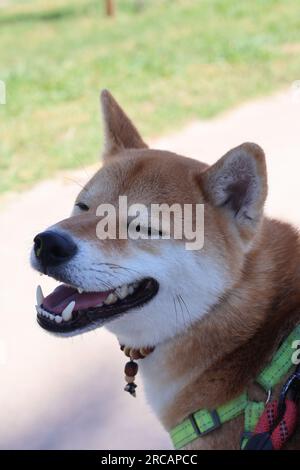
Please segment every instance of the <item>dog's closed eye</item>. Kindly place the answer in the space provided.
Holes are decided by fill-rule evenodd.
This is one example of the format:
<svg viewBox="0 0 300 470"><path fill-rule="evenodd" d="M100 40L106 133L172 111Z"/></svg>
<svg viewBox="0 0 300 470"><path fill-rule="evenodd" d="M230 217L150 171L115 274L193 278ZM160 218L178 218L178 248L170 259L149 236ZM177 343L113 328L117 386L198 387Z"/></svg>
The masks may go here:
<svg viewBox="0 0 300 470"><path fill-rule="evenodd" d="M80 209L80 210L84 211L88 211L89 209L89 208L85 203L79 202L74 205Z"/></svg>
<svg viewBox="0 0 300 470"><path fill-rule="evenodd" d="M149 237L152 236L160 238L164 235L163 234L161 230L157 230L152 228L151 226L145 227L144 227L139 224L134 227L135 231L139 233L141 232L147 234L148 234ZM130 228L128 223L128 229Z"/></svg>

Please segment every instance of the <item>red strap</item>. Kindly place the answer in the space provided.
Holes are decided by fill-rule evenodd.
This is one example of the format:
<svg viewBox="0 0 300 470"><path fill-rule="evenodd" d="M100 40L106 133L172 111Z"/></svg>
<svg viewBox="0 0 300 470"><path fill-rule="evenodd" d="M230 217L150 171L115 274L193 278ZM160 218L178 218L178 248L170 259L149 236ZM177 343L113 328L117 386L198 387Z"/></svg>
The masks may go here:
<svg viewBox="0 0 300 470"><path fill-rule="evenodd" d="M270 438L271 438L272 444L274 450L280 450L285 443L293 433L295 429L297 421L297 416L298 412L296 403L292 400L286 399L285 404L286 406L284 414L282 419L277 426L273 430L273 426L276 420L278 413L278 402L279 401L275 400L269 403L266 407L258 422L254 431L254 434L258 434L266 432L270 432L272 430Z"/></svg>

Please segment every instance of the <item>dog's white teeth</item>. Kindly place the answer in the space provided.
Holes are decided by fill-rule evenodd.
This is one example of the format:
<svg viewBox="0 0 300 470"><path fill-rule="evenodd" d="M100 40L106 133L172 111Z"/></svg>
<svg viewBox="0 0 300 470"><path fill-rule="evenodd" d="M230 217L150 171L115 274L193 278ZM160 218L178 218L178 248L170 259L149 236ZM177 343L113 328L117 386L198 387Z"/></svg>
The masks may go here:
<svg viewBox="0 0 300 470"><path fill-rule="evenodd" d="M122 301L128 294L128 285L126 284L116 289L115 292L119 299L120 298Z"/></svg>
<svg viewBox="0 0 300 470"><path fill-rule="evenodd" d="M75 301L71 301L68 305L63 311L61 316L64 321L69 321L72 317L72 313L75 305ZM56 321L56 318L55 319Z"/></svg>
<svg viewBox="0 0 300 470"><path fill-rule="evenodd" d="M38 311L40 314L41 315L47 318L49 317L50 319L50 313L49 313L41 308L40 306L38 310Z"/></svg>
<svg viewBox="0 0 300 470"><path fill-rule="evenodd" d="M40 285L38 285L36 291L36 301L38 306L41 306L43 302L44 298L44 296L41 288Z"/></svg>
<svg viewBox="0 0 300 470"><path fill-rule="evenodd" d="M59 324L63 321L66 322L70 321L72 319L72 315L75 305L75 301L71 301L63 311L61 315L56 315L47 311L42 308L44 297L42 290L40 286L38 286L36 292L36 299L37 301L36 310L38 314L55 322ZM121 300L125 299L128 295L132 295L139 284L139 282L135 282L130 284L125 284L117 288L112 292L108 295L104 302L100 302L94 307L102 307L104 303L106 305L111 305L115 303L120 299ZM77 288L78 293L81 294L85 291L80 288Z"/></svg>
<svg viewBox="0 0 300 470"><path fill-rule="evenodd" d="M107 297L104 302L107 306L108 305L115 303L118 299L118 296L114 293L110 293Z"/></svg>
<svg viewBox="0 0 300 470"><path fill-rule="evenodd" d="M104 304L109 305L115 303L118 299L122 300L126 298L128 295L132 295L134 292L135 288L135 284L138 285L138 283L132 284L125 284L115 289L113 293L110 293L104 302Z"/></svg>
<svg viewBox="0 0 300 470"><path fill-rule="evenodd" d="M38 313L42 316L51 320L51 321L55 321L58 323L60 323L62 321L62 317L58 315L55 315L49 312L48 312L41 307L40 306L36 306L37 313Z"/></svg>
<svg viewBox="0 0 300 470"><path fill-rule="evenodd" d="M128 292L131 296L133 294L134 290L133 284L132 286L131 284L128 288Z"/></svg>

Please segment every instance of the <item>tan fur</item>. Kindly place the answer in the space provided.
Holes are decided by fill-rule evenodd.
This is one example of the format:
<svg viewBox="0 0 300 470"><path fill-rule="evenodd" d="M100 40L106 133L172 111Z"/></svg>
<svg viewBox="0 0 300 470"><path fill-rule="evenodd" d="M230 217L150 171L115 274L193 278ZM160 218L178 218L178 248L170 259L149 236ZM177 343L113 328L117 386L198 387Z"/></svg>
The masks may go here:
<svg viewBox="0 0 300 470"><path fill-rule="evenodd" d="M256 387L253 383L256 376L270 358L282 340L300 320L300 303L299 240L297 232L288 225L271 220L265 219L262 226L260 239L247 256L242 269L240 279L234 287L216 307L213 312L182 337L173 341L169 346L169 367L176 377L185 372L187 368L194 369L194 379L180 394L165 412L164 421L166 428L173 427L192 411L202 408L213 408L233 398L248 387L253 398L265 399L265 395L261 392L257 395ZM220 429L192 444L191 448L238 448L238 438L242 431L243 420L239 418L232 423L225 425ZM300 448L300 430L289 443L289 448ZM174 366L174 357L178 358Z"/></svg>
<svg viewBox="0 0 300 470"><path fill-rule="evenodd" d="M177 380L190 372L190 380L163 412L162 421L166 429L170 429L199 408L213 408L233 398L247 388L252 397L264 398L264 394L254 384L255 377L273 354L280 342L300 320L300 249L298 233L289 225L263 217L263 206L267 191L265 158L261 149L253 144L245 144L232 152L244 152L252 158L260 179L259 192L253 210L254 217L248 224L234 220L228 214L228 210L218 203L218 193L214 194L214 189L219 180L219 172L234 154L226 155L209 169L206 164L171 153L148 149L135 128L109 93L105 91L102 97L104 110L106 141L104 168L96 174L76 199L88 204L92 211L65 220L59 224L75 235L99 245L101 250L108 250L112 247L127 251L129 242L124 240L102 241L95 239L96 207L103 202L117 204L119 194L127 195L129 204L135 202L150 203L205 203L205 242L204 251L222 259L232 285L211 311L182 335L174 338L162 347L165 367L171 380ZM193 442L188 448L223 449L238 449L244 419L238 418L203 438ZM300 448L299 428L290 442L288 448ZM156 250L155 245L150 241L142 241L145 250ZM234 195L238 198L233 203L238 204L239 193ZM233 192L241 189L233 187Z"/></svg>

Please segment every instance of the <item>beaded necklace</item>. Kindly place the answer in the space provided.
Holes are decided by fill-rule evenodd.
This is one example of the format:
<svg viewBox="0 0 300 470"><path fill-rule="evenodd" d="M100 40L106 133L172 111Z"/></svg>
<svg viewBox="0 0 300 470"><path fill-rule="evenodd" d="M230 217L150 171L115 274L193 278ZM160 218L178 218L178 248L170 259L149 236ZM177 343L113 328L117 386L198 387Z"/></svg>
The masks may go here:
<svg viewBox="0 0 300 470"><path fill-rule="evenodd" d="M120 345L120 349L123 351L126 356L130 358L130 361L126 363L124 369L126 385L123 389L132 395L132 396L136 397L136 390L137 386L135 382L135 377L138 371L138 365L135 361L139 359L143 359L153 352L154 347L142 348L137 349L128 347L124 345Z"/></svg>

